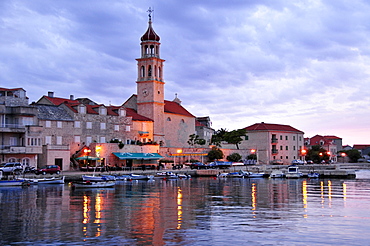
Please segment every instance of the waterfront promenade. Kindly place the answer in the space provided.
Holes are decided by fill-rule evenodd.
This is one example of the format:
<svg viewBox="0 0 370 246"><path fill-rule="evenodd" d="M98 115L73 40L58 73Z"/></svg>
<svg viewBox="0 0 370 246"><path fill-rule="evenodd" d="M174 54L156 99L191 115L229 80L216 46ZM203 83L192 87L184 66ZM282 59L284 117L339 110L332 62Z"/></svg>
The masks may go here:
<svg viewBox="0 0 370 246"><path fill-rule="evenodd" d="M194 177L214 177L221 173L238 171L240 170L254 172L263 172L269 175L274 170L286 170L288 166L286 165L249 165L245 166L233 166L227 169L209 169L193 170L188 167L174 170L170 169L154 170L148 170L136 169L124 171L117 171L101 172L96 171L95 175L105 175L110 174L115 175L128 174L132 173L154 175L158 172L169 171L176 173L187 173ZM355 178L355 170L370 170L370 163L337 163L335 164L325 164L299 165L300 171L305 175L311 171L317 172L324 178ZM80 180L82 175L93 175L93 171L86 172L82 171L65 171L60 174L66 176L66 182L68 182ZM27 174L26 177L37 177L33 174ZM39 177L44 175L36 175ZM50 176L49 174L44 176Z"/></svg>

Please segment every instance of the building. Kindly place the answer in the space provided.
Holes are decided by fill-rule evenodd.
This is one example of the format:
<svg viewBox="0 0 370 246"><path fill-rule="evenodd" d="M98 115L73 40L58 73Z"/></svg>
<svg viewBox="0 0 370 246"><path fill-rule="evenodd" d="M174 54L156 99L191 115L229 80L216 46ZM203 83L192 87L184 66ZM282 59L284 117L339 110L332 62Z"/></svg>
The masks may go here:
<svg viewBox="0 0 370 246"><path fill-rule="evenodd" d="M269 164L279 159L283 164L289 164L294 160L299 159L303 160L304 158L301 151L304 147L304 132L296 129L288 125L263 123L257 123L244 128L248 132L245 138L239 146L239 147L246 152L242 155L243 158L251 154L256 154L258 164Z"/></svg>
<svg viewBox="0 0 370 246"><path fill-rule="evenodd" d="M318 145L325 149L330 156L330 160L335 163L336 161L337 163L337 157L338 151L342 150L343 149L342 144L342 139L338 137L330 135L331 136L326 136L316 135L313 137L309 138L305 138L305 144L306 148L310 148L313 146Z"/></svg>
<svg viewBox="0 0 370 246"><path fill-rule="evenodd" d="M6 88L0 88L0 145L1 163L8 162L20 162L25 166L36 166L38 159L38 155L42 153L42 146L43 142L41 137L42 127L38 126L37 112L37 108L29 105L25 90L21 88L14 88L10 89Z"/></svg>

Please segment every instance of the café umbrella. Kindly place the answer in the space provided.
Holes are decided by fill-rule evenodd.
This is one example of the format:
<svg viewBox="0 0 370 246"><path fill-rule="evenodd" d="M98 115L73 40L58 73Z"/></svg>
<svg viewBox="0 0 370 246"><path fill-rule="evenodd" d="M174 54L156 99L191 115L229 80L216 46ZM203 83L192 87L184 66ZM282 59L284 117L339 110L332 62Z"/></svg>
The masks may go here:
<svg viewBox="0 0 370 246"><path fill-rule="evenodd" d="M86 156L82 156L80 157L75 158L78 160L99 160L99 158L98 157Z"/></svg>

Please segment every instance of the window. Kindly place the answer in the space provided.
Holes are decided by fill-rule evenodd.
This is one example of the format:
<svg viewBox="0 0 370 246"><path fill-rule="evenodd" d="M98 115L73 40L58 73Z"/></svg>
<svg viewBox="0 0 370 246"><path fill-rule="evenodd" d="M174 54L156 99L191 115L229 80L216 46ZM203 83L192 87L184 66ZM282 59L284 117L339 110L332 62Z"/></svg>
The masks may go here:
<svg viewBox="0 0 370 246"><path fill-rule="evenodd" d="M119 131L119 125L114 125L114 131Z"/></svg>
<svg viewBox="0 0 370 246"><path fill-rule="evenodd" d="M85 106L81 105L79 107L79 113L84 114L86 113L86 109Z"/></svg>
<svg viewBox="0 0 370 246"><path fill-rule="evenodd" d="M106 138L104 137L100 137L100 143L105 143L106 142Z"/></svg>
<svg viewBox="0 0 370 246"><path fill-rule="evenodd" d="M92 122L86 122L86 128L88 129L92 129Z"/></svg>
<svg viewBox="0 0 370 246"><path fill-rule="evenodd" d="M45 142L46 146L47 144L51 145L52 143L52 137L50 136L45 136Z"/></svg>
<svg viewBox="0 0 370 246"><path fill-rule="evenodd" d="M28 158L23 158L22 161L22 165L27 166L31 165L30 164L30 159Z"/></svg>
<svg viewBox="0 0 370 246"><path fill-rule="evenodd" d="M106 115L107 113L107 109L105 107L101 107L100 110L100 115Z"/></svg>
<svg viewBox="0 0 370 246"><path fill-rule="evenodd" d="M92 137L86 137L86 145L89 146L90 145L92 141Z"/></svg>
<svg viewBox="0 0 370 246"><path fill-rule="evenodd" d="M245 137L245 140L249 140L249 136L247 134Z"/></svg>
<svg viewBox="0 0 370 246"><path fill-rule="evenodd" d="M57 121L57 128L62 128L62 121Z"/></svg>
<svg viewBox="0 0 370 246"><path fill-rule="evenodd" d="M120 108L119 113L120 116L126 116L126 112L125 108Z"/></svg>
<svg viewBox="0 0 370 246"><path fill-rule="evenodd" d="M80 121L75 121L74 124L75 129L76 128L80 128Z"/></svg>
<svg viewBox="0 0 370 246"><path fill-rule="evenodd" d="M288 156L286 156L286 159L288 159Z"/></svg>
<svg viewBox="0 0 370 246"><path fill-rule="evenodd" d="M293 141L295 141L295 136L293 136Z"/></svg>
<svg viewBox="0 0 370 246"><path fill-rule="evenodd" d="M58 145L62 145L62 136L57 136L56 139L56 144Z"/></svg>
<svg viewBox="0 0 370 246"><path fill-rule="evenodd" d="M286 146L286 150L288 150L288 146Z"/></svg>
<svg viewBox="0 0 370 246"><path fill-rule="evenodd" d="M100 123L100 128L101 130L105 130L106 128L106 123Z"/></svg>
<svg viewBox="0 0 370 246"><path fill-rule="evenodd" d="M126 132L130 132L130 126L126 126Z"/></svg>
<svg viewBox="0 0 370 246"><path fill-rule="evenodd" d="M46 121L45 123L45 127L48 128L52 127L51 126L51 121Z"/></svg>
<svg viewBox="0 0 370 246"><path fill-rule="evenodd" d="M299 137L299 141L302 141L301 136Z"/></svg>
<svg viewBox="0 0 370 246"><path fill-rule="evenodd" d="M280 150L283 150L283 146L280 146Z"/></svg>
<svg viewBox="0 0 370 246"><path fill-rule="evenodd" d="M17 146L17 137L10 137L9 140L9 141L10 144L8 145L13 146Z"/></svg>
<svg viewBox="0 0 370 246"><path fill-rule="evenodd" d="M76 143L80 143L81 141L81 137L79 136L74 136L74 142Z"/></svg>
<svg viewBox="0 0 370 246"><path fill-rule="evenodd" d="M17 162L16 159L17 158L12 157L8 159L8 162Z"/></svg>
<svg viewBox="0 0 370 246"><path fill-rule="evenodd" d="M171 121L171 118L169 117L168 116L167 121Z"/></svg>
<svg viewBox="0 0 370 246"><path fill-rule="evenodd" d="M293 150L296 150L296 146L293 146Z"/></svg>
<svg viewBox="0 0 370 246"><path fill-rule="evenodd" d="M282 140L283 139L281 134L280 136L280 140Z"/></svg>
<svg viewBox="0 0 370 246"><path fill-rule="evenodd" d="M288 140L288 136L285 136L285 140Z"/></svg>

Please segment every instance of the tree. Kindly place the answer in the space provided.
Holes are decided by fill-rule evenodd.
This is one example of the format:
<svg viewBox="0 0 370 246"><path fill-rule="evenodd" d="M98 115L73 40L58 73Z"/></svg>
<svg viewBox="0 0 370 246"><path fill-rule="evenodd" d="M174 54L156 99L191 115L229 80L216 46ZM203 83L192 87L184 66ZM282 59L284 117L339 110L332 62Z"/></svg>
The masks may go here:
<svg viewBox="0 0 370 246"><path fill-rule="evenodd" d="M326 149L322 148L322 146L318 145L313 145L307 152L306 158L307 160L311 160L315 163L321 163L323 160L327 162L330 158L330 155Z"/></svg>
<svg viewBox="0 0 370 246"><path fill-rule="evenodd" d="M226 157L228 158L226 158L228 161L237 162L241 161L242 156L238 153L233 153L230 155Z"/></svg>
<svg viewBox="0 0 370 246"><path fill-rule="evenodd" d="M224 137L227 132L227 130L222 128L220 130L216 131L216 133L212 135L211 142L211 144L213 144L217 146L217 147L221 147L221 143L224 139Z"/></svg>
<svg viewBox="0 0 370 246"><path fill-rule="evenodd" d="M202 139L200 139L198 135L194 134L190 135L189 136L189 140L186 142L192 147L194 147L194 145L204 145L206 142L206 140Z"/></svg>
<svg viewBox="0 0 370 246"><path fill-rule="evenodd" d="M237 148L238 149L239 149L239 145L243 140L242 136L245 136L247 132L246 131L245 129L237 129L239 130L234 130L230 132L228 132L224 135L224 139L223 140L230 144L235 144Z"/></svg>
<svg viewBox="0 0 370 246"><path fill-rule="evenodd" d="M356 149L349 149L351 150L342 151L345 152L348 157L349 157L350 161L351 162L356 163L358 160L359 159L362 157L360 152Z"/></svg>
<svg viewBox="0 0 370 246"><path fill-rule="evenodd" d="M220 149L216 147L212 147L212 149L208 152L207 156L209 160L215 160L222 159L224 155L223 154L222 150L220 150Z"/></svg>

